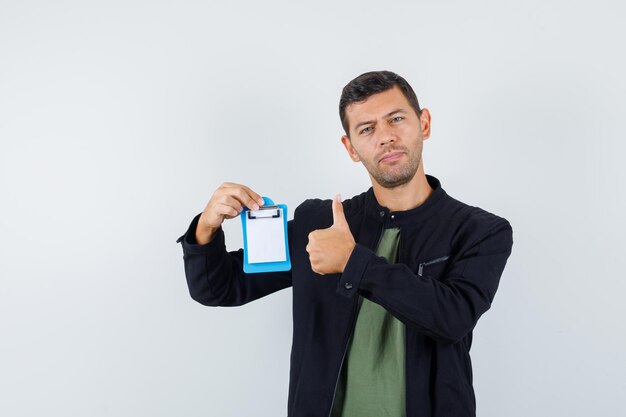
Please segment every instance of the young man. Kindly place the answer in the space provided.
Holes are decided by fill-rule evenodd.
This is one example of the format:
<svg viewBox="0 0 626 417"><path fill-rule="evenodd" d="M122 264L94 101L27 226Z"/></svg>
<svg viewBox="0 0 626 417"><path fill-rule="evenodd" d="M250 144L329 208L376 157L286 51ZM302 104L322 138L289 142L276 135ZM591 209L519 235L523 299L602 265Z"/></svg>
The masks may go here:
<svg viewBox="0 0 626 417"><path fill-rule="evenodd" d="M183 245L186 277L192 299L209 306L231 306L244 304L289 286L293 289L293 337L288 406L289 417L475 416L475 403L470 356L473 329L480 316L490 307L512 247L512 228L505 219L451 198L435 177L425 174L422 162L422 142L430 136L430 113L420 108L414 91L403 78L389 71L363 73L344 87L340 101L340 117L346 134L340 139L353 161L363 163L372 181L372 188L346 201L310 199L298 206L288 226L292 271L246 275L242 268L243 250L226 252L222 221L238 216L244 205L255 210L263 202L259 194L242 184L225 183L214 192L203 213L195 217L186 233L177 240Z"/></svg>

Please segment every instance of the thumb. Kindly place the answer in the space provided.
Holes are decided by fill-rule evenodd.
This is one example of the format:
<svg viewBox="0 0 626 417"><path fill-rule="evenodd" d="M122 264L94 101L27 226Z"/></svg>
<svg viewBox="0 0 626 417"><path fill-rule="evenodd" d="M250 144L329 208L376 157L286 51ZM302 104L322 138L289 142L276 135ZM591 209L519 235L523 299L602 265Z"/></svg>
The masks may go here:
<svg viewBox="0 0 626 417"><path fill-rule="evenodd" d="M344 212L340 194L337 194L333 200L332 204L333 220L333 226L343 226L348 227L348 225Z"/></svg>

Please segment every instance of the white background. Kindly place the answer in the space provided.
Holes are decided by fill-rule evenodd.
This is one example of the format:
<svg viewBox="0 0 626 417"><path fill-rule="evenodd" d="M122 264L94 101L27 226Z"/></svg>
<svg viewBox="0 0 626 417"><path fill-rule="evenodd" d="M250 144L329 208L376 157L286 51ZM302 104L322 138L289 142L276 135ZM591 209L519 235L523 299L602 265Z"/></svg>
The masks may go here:
<svg viewBox="0 0 626 417"><path fill-rule="evenodd" d="M285 290L240 308L206 308L188 297L180 245L175 242L222 181L241 182L293 209L306 198L352 197L371 186L364 167L351 161L341 144L338 102L342 86L365 71L389 69L406 77L432 115L432 135L423 148L426 172L438 177L449 195L507 218L514 228L514 246L492 309L479 320L472 349L479 416L625 416L626 338L624 296L624 168L625 107L624 6L619 1L332 2L328 4L267 1L209 2L193 1L0 1L0 416L285 416L291 332L291 291ZM239 218L225 223L229 250L242 245Z"/></svg>

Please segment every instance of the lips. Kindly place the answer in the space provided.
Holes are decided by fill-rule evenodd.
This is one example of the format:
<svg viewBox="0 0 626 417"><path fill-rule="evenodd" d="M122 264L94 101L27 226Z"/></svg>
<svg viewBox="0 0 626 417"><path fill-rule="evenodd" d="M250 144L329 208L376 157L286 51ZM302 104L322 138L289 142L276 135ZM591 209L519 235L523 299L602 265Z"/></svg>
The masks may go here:
<svg viewBox="0 0 626 417"><path fill-rule="evenodd" d="M403 152L390 152L392 153L385 154L379 161L379 163L388 162L394 161L398 159L402 156Z"/></svg>

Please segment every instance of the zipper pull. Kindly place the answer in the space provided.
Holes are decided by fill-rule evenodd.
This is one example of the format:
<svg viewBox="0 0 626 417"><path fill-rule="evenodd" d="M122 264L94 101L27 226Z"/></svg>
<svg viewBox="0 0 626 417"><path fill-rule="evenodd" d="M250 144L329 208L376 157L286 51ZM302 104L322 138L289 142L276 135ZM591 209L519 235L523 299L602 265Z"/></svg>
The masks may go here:
<svg viewBox="0 0 626 417"><path fill-rule="evenodd" d="M423 272L423 269L424 263L420 263L418 267L418 275L421 276L422 276Z"/></svg>

